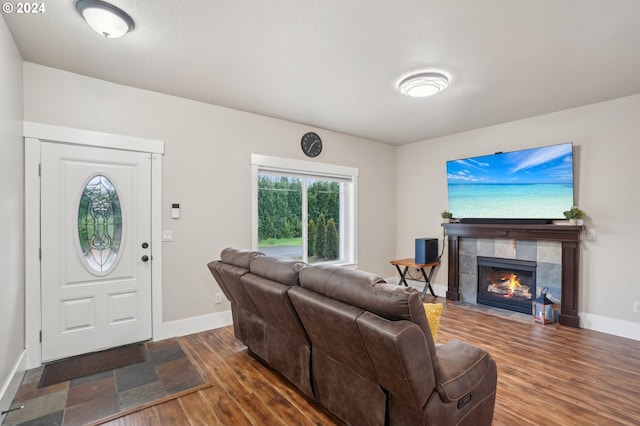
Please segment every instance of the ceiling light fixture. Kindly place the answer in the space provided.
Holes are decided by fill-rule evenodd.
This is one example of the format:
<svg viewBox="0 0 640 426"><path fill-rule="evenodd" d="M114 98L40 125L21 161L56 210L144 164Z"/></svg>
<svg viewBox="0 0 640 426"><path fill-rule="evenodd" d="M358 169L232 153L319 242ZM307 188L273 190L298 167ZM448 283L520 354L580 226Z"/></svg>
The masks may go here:
<svg viewBox="0 0 640 426"><path fill-rule="evenodd" d="M117 38L121 37L134 28L134 21L128 14L117 7L103 1L97 0L77 0L75 7L78 12L93 30L106 38Z"/></svg>
<svg viewBox="0 0 640 426"><path fill-rule="evenodd" d="M424 72L422 73L414 74L402 80L399 84L399 91L405 95L413 97L425 97L434 95L446 89L449 83L449 78L444 74L436 72Z"/></svg>

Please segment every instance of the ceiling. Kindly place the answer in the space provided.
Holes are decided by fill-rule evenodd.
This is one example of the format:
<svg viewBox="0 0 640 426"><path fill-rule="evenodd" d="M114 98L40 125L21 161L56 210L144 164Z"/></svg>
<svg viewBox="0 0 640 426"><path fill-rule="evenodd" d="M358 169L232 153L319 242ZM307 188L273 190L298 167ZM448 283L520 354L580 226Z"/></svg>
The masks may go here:
<svg viewBox="0 0 640 426"><path fill-rule="evenodd" d="M133 17L136 29L119 39L104 39L92 31L75 10L75 0L46 0L46 12L38 15L2 14L25 61L27 61L130 86L305 124L395 145L404 144L624 96L640 93L640 0L272 0L250 1L226 0L110 0ZM429 70L445 71L452 82L446 91L429 98L409 98L398 93L396 84L410 73Z"/></svg>

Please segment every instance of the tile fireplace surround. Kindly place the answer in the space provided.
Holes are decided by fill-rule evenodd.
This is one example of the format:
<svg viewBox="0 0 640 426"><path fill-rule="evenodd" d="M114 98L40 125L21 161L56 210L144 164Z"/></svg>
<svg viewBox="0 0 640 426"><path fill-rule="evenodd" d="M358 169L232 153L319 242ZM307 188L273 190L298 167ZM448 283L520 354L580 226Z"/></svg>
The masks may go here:
<svg viewBox="0 0 640 426"><path fill-rule="evenodd" d="M579 328L578 304L579 270L579 249L582 226L562 225L487 224L455 223L446 223L441 225L446 229L448 240L448 288L446 296L449 300L460 300L465 286L461 287L461 268L465 272L465 266L461 264L461 258L464 259L465 251L462 244L465 239L480 239L479 241L489 240L498 247L504 245L504 240L511 241L505 245L514 247L522 240L522 246L526 246L528 242L555 242L560 244L560 253L558 261L560 262L560 300L561 308L559 318L560 324Z"/></svg>

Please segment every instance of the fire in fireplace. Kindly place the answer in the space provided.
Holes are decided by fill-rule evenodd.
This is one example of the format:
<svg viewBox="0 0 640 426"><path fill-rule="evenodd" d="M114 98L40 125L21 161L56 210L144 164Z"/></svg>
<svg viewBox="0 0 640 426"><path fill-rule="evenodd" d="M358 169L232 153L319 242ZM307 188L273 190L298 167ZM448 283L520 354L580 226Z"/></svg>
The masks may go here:
<svg viewBox="0 0 640 426"><path fill-rule="evenodd" d="M478 282L477 303L524 313L531 313L531 301L535 298L536 290L536 262L522 260L477 256L478 268Z"/></svg>

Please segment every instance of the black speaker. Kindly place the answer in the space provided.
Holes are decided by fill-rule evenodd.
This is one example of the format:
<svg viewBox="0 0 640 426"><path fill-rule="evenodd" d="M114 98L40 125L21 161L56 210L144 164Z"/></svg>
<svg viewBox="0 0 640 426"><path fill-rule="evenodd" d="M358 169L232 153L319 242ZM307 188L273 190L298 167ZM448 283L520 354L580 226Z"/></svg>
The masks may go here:
<svg viewBox="0 0 640 426"><path fill-rule="evenodd" d="M415 264L426 264L436 262L438 259L438 240L434 238L416 238L415 241Z"/></svg>

